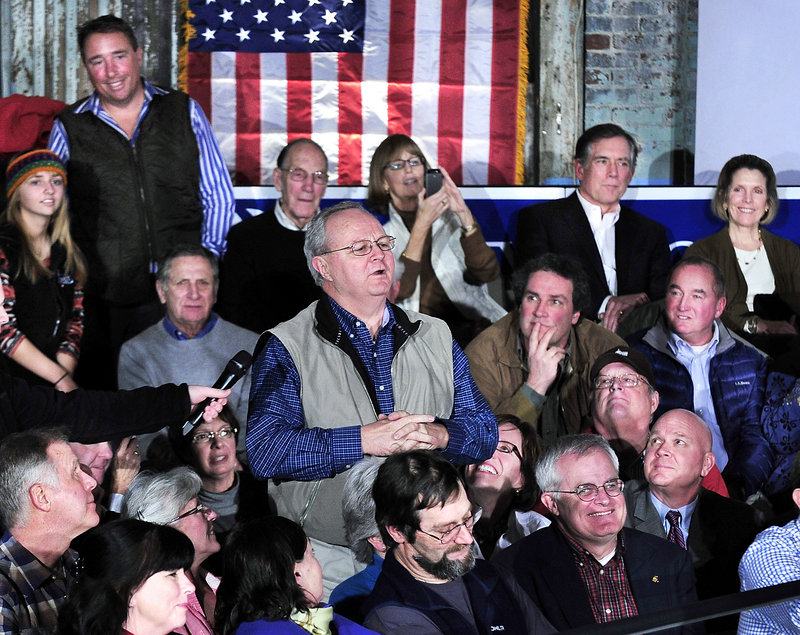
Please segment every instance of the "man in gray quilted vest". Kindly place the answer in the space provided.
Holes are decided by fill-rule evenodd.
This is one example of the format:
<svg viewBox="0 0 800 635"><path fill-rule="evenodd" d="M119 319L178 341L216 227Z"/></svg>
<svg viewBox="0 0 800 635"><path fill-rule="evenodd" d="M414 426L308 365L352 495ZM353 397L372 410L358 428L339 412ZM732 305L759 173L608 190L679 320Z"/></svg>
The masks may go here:
<svg viewBox="0 0 800 635"><path fill-rule="evenodd" d="M309 270L326 295L291 319L263 334L253 368L246 444L251 468L257 477L274 479L271 489L280 513L302 524L323 567L326 592L361 568L347 547L341 511L341 498L345 472L366 455L384 456L412 449L436 450L456 465L477 462L489 457L497 444L497 423L470 374L468 362L443 321L410 311L403 311L388 301L395 282L394 238L386 235L378 220L354 202L344 202L320 212L308 225L304 247Z"/></svg>

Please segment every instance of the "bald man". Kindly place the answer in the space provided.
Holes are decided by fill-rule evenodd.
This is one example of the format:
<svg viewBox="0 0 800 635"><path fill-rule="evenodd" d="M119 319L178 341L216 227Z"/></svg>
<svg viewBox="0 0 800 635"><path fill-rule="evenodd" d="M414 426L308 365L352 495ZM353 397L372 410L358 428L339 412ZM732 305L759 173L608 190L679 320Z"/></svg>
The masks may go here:
<svg viewBox="0 0 800 635"><path fill-rule="evenodd" d="M715 465L711 433L706 423L691 411L676 409L663 414L652 427L645 450L644 463L645 482L627 483L624 492L627 503L627 526L662 537L687 548L691 555L697 580L697 592L700 599L736 592L738 588L737 564L758 531L751 507L742 503L720 496L701 487L701 480Z"/></svg>

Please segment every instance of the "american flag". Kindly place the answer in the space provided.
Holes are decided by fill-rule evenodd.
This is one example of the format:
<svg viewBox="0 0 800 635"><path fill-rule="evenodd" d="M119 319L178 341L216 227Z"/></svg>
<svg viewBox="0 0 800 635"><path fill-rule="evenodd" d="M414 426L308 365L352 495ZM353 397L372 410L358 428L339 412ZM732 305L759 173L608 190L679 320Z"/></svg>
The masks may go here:
<svg viewBox="0 0 800 635"><path fill-rule="evenodd" d="M431 163L445 166L457 183L485 185L521 184L525 110L527 0L237 0L187 0L187 44L181 55L181 87L200 103L209 118L237 185L271 184L277 155L286 142L298 137L311 137L324 148L331 164L331 182L341 185L367 184L371 153L389 133L406 133L415 139Z"/></svg>

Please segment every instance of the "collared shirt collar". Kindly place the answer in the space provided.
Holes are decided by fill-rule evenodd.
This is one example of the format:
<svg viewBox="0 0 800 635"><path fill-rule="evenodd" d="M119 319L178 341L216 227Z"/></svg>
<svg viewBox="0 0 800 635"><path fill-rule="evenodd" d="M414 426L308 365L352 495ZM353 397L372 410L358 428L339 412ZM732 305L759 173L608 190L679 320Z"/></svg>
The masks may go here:
<svg viewBox="0 0 800 635"><path fill-rule="evenodd" d="M599 562L588 550L565 532L563 530L559 523L555 523L558 529L564 537L577 562L585 562L589 559ZM617 535L617 543L614 553L609 557L603 559L606 561L601 563L604 566L613 560L618 562L624 558L624 534L620 530Z"/></svg>
<svg viewBox="0 0 800 635"><path fill-rule="evenodd" d="M576 192L580 203L586 215L592 229L593 234L596 234L599 228L604 225L614 225L618 221L621 209L620 203L618 202L615 210L604 215L601 213L601 207L590 202L582 196L579 188Z"/></svg>
<svg viewBox="0 0 800 635"><path fill-rule="evenodd" d="M144 89L144 103L141 111L146 111L154 94L163 94L165 91L159 89L151 84L143 77L141 79ZM99 94L94 90L87 100L84 110L87 110L99 117L101 112L105 112L102 106Z"/></svg>
<svg viewBox="0 0 800 635"><path fill-rule="evenodd" d="M163 319L162 324L167 333L173 338L180 341L184 341L192 339L199 339L208 334L214 327L218 320L218 316L212 312L206 324L200 332L195 337L191 338L189 337L182 331L166 316Z"/></svg>
<svg viewBox="0 0 800 635"><path fill-rule="evenodd" d="M702 346L702 351L696 352L694 347L689 344L678 335L670 330L669 333L668 343L674 355L680 359L681 356L689 358L704 354L707 354L712 357L715 355L717 346L719 343L719 330L715 319L712 325L712 335L711 339L707 344Z"/></svg>
<svg viewBox="0 0 800 635"><path fill-rule="evenodd" d="M677 508L670 508L662 502L650 491L647 491L650 499L661 520L662 525L667 532L669 529L669 524L666 518L666 514L674 509L679 512L681 516L680 523L680 527L686 540L688 540L692 517L697 504L698 498L697 496L687 505Z"/></svg>
<svg viewBox="0 0 800 635"><path fill-rule="evenodd" d="M354 334L360 329L367 329L367 333L369 332L364 321L350 313L342 307L330 296L326 296L330 303L336 317L343 329L350 334ZM395 322L394 315L387 300L382 317L381 331L387 327L391 327Z"/></svg>
<svg viewBox="0 0 800 635"><path fill-rule="evenodd" d="M282 207L281 199L277 199L275 203L274 213L277 221L281 226L289 230L305 232L308 226L307 224L301 228L296 225L288 216Z"/></svg>

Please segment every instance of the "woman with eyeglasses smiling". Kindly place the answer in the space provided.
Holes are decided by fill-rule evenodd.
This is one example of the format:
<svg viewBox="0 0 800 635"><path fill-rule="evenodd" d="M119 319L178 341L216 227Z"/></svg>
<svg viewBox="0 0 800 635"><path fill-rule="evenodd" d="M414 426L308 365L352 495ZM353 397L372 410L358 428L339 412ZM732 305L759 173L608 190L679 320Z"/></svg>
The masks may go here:
<svg viewBox="0 0 800 635"><path fill-rule="evenodd" d="M397 302L400 306L444 319L461 345L465 345L481 330L504 315L506 311L489 296L486 284L500 275L499 263L493 251L486 243L479 227L457 187L445 169L440 167L443 180L441 189L434 193L425 191L425 175L429 165L418 145L407 135L395 134L389 136L378 146L371 160L367 204L374 213L390 216L384 227L387 234L396 237L399 254L394 278L398 283Z"/></svg>
<svg viewBox="0 0 800 635"><path fill-rule="evenodd" d="M499 435L498 445L493 455L482 463L470 465L465 468L465 478L468 496L471 502L483 510L473 529L473 535L483 557L489 559L494 552L505 548L529 534L550 524L547 518L532 509L540 498L535 476L536 460L540 451L540 442L536 430L528 423L513 415L499 415L497 419Z"/></svg>
<svg viewBox="0 0 800 635"><path fill-rule="evenodd" d="M213 616L216 603L215 590L220 580L206 571L202 565L207 558L221 549L212 524L216 516L214 511L200 502L198 496L202 482L199 476L188 467L179 467L164 473L155 474L147 472L140 473L131 484L124 498L122 516L162 525L168 525L184 533L191 541L194 548L194 559L187 573L196 590L188 596L186 626L174 631L185 635L213 635Z"/></svg>

